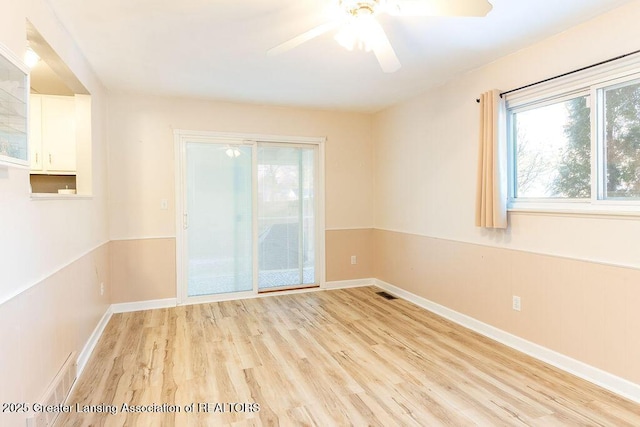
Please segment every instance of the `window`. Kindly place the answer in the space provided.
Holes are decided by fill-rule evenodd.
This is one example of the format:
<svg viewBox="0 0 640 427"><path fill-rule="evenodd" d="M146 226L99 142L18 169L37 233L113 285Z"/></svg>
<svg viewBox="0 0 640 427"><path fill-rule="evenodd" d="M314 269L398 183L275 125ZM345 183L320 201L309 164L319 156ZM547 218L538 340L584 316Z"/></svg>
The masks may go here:
<svg viewBox="0 0 640 427"><path fill-rule="evenodd" d="M512 116L513 130L513 142L515 155L515 165L514 198L589 198L591 190L590 177L590 120L588 96L580 96L573 98L559 101L514 112Z"/></svg>
<svg viewBox="0 0 640 427"><path fill-rule="evenodd" d="M603 179L603 199L640 199L640 81L635 81L601 89L602 117L604 124L602 128L603 171L601 179Z"/></svg>
<svg viewBox="0 0 640 427"><path fill-rule="evenodd" d="M507 112L509 155L509 182L510 208L545 208L600 210L621 210L615 206L623 205L625 210L637 210L640 206L640 74L627 73L622 76L609 70L607 75L582 76L576 85L576 80L540 90L507 98Z"/></svg>

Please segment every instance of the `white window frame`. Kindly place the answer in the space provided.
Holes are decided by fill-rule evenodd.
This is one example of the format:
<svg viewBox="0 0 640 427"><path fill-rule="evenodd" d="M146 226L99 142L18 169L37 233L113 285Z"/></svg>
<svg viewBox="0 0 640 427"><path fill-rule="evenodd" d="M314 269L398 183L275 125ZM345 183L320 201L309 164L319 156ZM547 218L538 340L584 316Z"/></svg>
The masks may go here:
<svg viewBox="0 0 640 427"><path fill-rule="evenodd" d="M561 78L506 95L507 128L508 182L508 212L540 212L564 214L620 216L640 216L640 198L631 200L615 199L604 199L605 179L604 174L604 89L614 86L631 84L640 80L640 58L631 57L569 76ZM550 198L516 198L516 156L514 144L513 114L586 95L591 111L591 199Z"/></svg>

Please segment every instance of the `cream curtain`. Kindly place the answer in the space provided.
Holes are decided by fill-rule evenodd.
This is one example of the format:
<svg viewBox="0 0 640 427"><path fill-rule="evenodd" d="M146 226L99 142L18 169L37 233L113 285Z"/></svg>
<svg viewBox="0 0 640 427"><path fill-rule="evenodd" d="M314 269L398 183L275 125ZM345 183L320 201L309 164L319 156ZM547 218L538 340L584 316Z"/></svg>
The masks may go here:
<svg viewBox="0 0 640 427"><path fill-rule="evenodd" d="M492 228L507 228L507 183L506 160L506 144L502 141L506 138L505 109L504 101L500 98L498 89L481 94L480 101L480 126L476 210L475 224L479 227Z"/></svg>

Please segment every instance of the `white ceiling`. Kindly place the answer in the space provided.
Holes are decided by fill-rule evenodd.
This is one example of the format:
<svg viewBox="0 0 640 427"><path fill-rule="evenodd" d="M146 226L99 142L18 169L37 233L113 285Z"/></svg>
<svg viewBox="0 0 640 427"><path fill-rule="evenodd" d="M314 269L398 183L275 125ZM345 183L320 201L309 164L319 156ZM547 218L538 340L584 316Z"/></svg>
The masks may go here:
<svg viewBox="0 0 640 427"><path fill-rule="evenodd" d="M75 39L103 83L112 90L246 102L363 111L375 111L413 96L418 92L442 83L453 76L480 66L626 3L631 0L490 0L494 8L486 18L453 17L431 18L402 18L381 16L380 20L402 64L402 69L389 75L382 72L373 54L360 51L348 52L334 41L335 30L280 55L266 56L267 50L328 20L328 5L336 0L49 0L56 13Z"/></svg>

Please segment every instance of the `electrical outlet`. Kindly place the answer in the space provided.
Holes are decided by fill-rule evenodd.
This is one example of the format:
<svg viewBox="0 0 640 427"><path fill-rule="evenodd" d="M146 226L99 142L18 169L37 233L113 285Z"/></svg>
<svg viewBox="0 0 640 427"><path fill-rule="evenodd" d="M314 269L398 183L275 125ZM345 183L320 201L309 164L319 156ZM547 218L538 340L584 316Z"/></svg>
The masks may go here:
<svg viewBox="0 0 640 427"><path fill-rule="evenodd" d="M352 255L351 258L351 264L353 265L357 264L357 257L354 255Z"/></svg>
<svg viewBox="0 0 640 427"><path fill-rule="evenodd" d="M104 283L102 283L104 282L100 283L100 295L103 296L104 294Z"/></svg>
<svg viewBox="0 0 640 427"><path fill-rule="evenodd" d="M518 296L513 296L512 305L513 310L517 311L521 311L521 298Z"/></svg>

